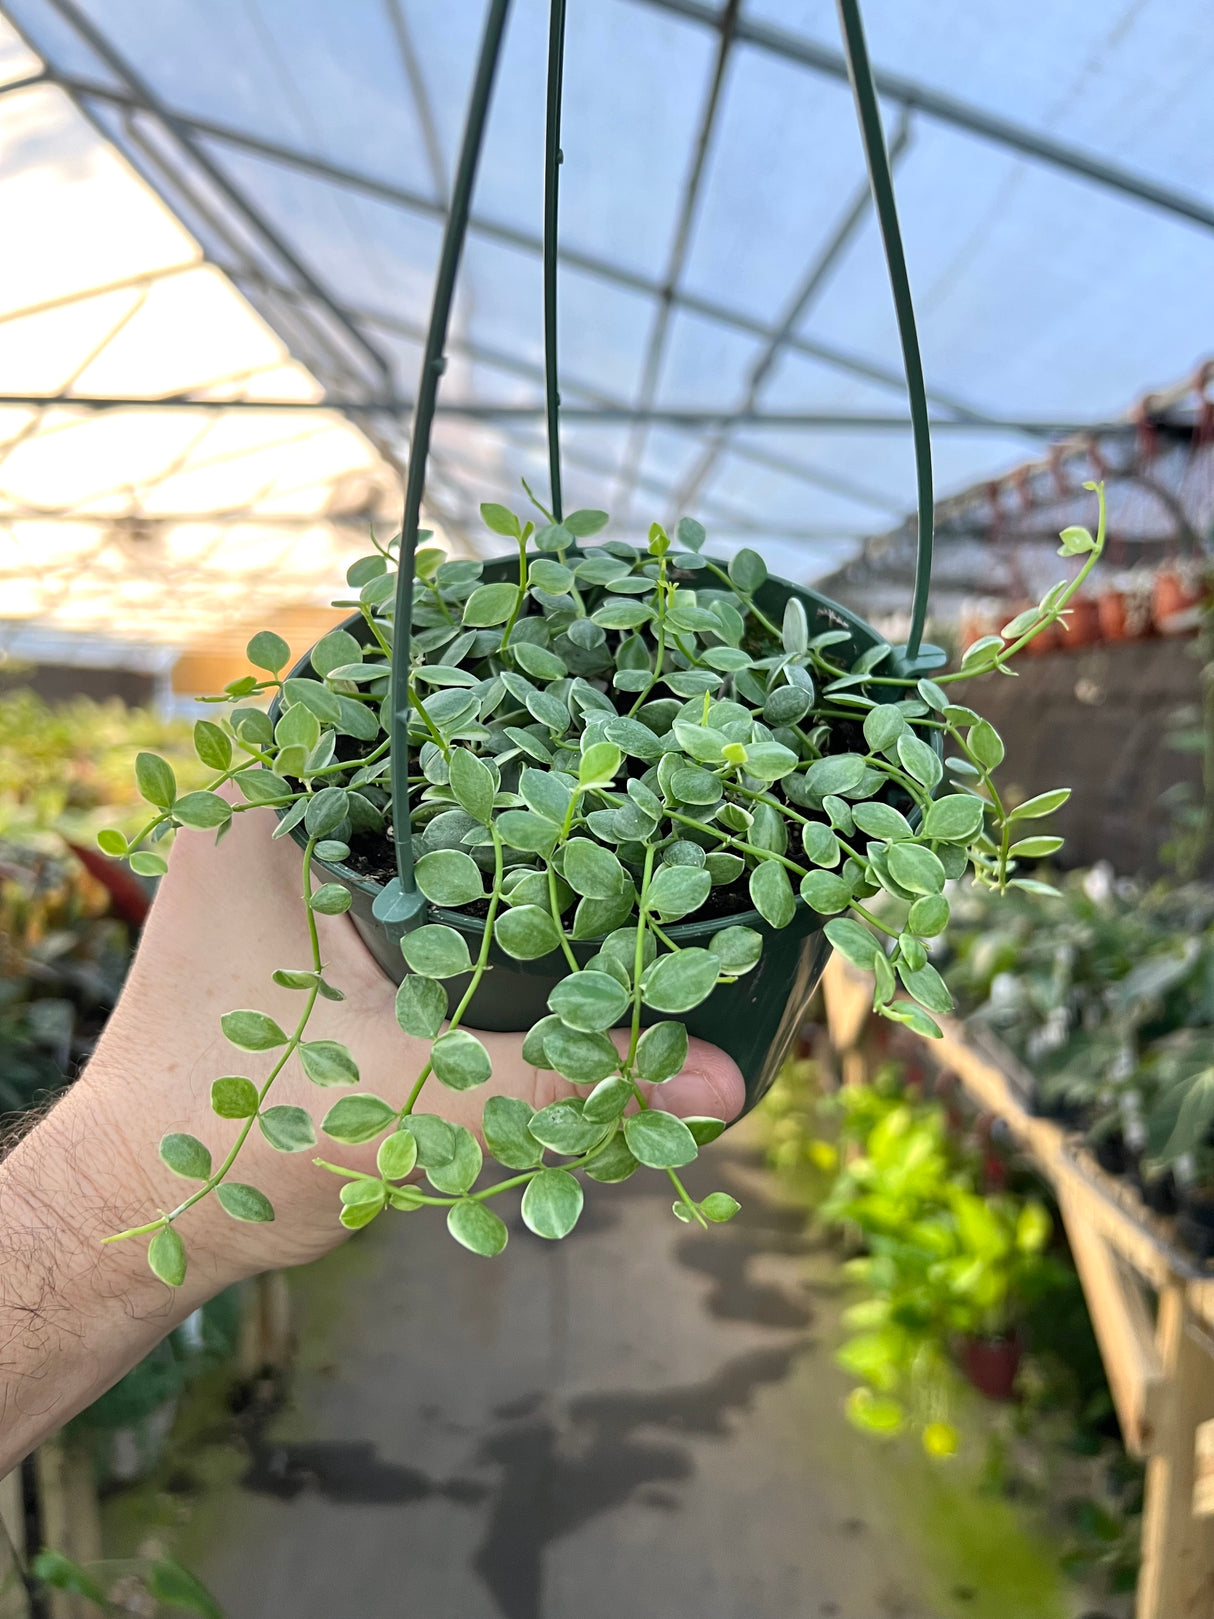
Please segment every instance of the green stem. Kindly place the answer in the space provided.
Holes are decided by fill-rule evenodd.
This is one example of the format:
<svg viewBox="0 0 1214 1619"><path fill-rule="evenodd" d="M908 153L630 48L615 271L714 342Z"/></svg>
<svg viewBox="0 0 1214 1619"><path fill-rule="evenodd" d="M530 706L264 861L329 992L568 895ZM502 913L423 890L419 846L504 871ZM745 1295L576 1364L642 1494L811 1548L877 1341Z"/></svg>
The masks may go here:
<svg viewBox="0 0 1214 1619"><path fill-rule="evenodd" d="M318 980L308 992L304 1009L278 1060L259 1089L257 1110L244 1121L231 1148L221 1164L202 1185L160 1220L101 1239L107 1243L135 1236L151 1234L169 1225L192 1206L208 1195L223 1181L235 1162L249 1134L272 1085L300 1044L319 994ZM315 913L311 905L311 864L317 837L311 837L306 847L303 862L303 892L311 946L313 967L318 979L323 969Z"/></svg>
<svg viewBox="0 0 1214 1619"><path fill-rule="evenodd" d="M503 847L495 825L491 823L489 828L494 848L494 880L480 948L469 985L448 1022L448 1032L458 1027L487 969L495 920L500 903L503 868ZM414 1085L406 1103L400 1111L402 1117L412 1113L423 1087L433 1068L432 1056L426 1063Z"/></svg>
<svg viewBox="0 0 1214 1619"><path fill-rule="evenodd" d="M755 603L752 597L740 590L727 573L712 562L708 562L708 570L730 589L768 632L780 641L782 632L762 612Z"/></svg>

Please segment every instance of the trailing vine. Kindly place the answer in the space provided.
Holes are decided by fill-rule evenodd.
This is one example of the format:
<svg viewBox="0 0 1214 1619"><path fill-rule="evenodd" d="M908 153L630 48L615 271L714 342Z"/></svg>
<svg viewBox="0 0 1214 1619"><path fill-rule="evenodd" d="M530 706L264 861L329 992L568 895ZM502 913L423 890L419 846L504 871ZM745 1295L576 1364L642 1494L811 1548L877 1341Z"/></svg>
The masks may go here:
<svg viewBox="0 0 1214 1619"><path fill-rule="evenodd" d="M267 1077L219 1076L210 1092L222 1151L180 1132L162 1138L160 1158L193 1187L176 1207L109 1240L146 1235L152 1271L174 1286L186 1275L181 1217L210 1194L238 1221L273 1220L269 1199L231 1174L253 1126L280 1152L312 1151L319 1137L308 1110L270 1101L275 1079L293 1059L317 1086L349 1088L320 1119L320 1132L339 1145L379 1141L375 1175L317 1156L316 1165L343 1178L341 1224L357 1230L388 1209L444 1208L451 1235L479 1255L500 1253L508 1232L492 1201L520 1189L523 1222L540 1237L564 1238L578 1222L583 1176L614 1183L647 1166L669 1176L677 1218L702 1225L731 1219L739 1205L724 1191L693 1199L678 1173L726 1126L718 1119L676 1117L653 1099L687 1060L686 1014L757 967L768 930L818 917L833 948L874 974L874 1010L931 1037L953 1003L928 954L949 920L948 884L966 871L990 889L1051 890L1022 871L1062 842L1028 830L1070 796L1064 787L1012 808L993 784L1004 746L990 722L950 697L951 684L998 671L1037 633L1060 620L1104 548L1104 489L1098 495L1099 530L1066 529L1059 554L1084 558L1078 573L934 680L897 675L894 649L880 640L855 655L856 626L835 614L821 630L793 592L777 625L759 604L768 573L758 553L740 550L725 568L704 555L704 527L684 517L672 537L656 523L641 548L613 538L590 546L607 515L583 510L537 528L498 504L481 507L487 527L517 544L517 577L484 579L484 565L427 547L416 554L408 696L409 784L416 884L439 919L403 932L397 1023L430 1049L403 1108L360 1089L356 1057L340 1042L306 1038L316 1001L343 997L326 978L315 917L349 910L354 866L391 845L390 745L395 546L379 546L347 571L352 618L313 647L306 673L288 673L288 643L264 630L247 647L256 670L215 697L224 715L195 724L195 751L213 776L206 787L179 795L172 767L152 752L137 756L136 782L154 812L135 838L107 829L99 845L147 876L167 869L158 845L177 827L225 832L235 815L268 805L279 814L274 835L302 843L301 892L312 952L308 965L276 970L273 982L303 997L290 1032L264 1011L238 1008L221 1018L225 1039L240 1052L275 1054ZM564 962L544 1015L524 1036L523 1060L567 1079L576 1093L536 1111L520 1099L493 1095L484 1107L483 1144L507 1177L481 1186L484 1151L471 1131L416 1108L427 1078L463 1092L490 1078L491 1056L467 1020L495 960ZM706 907L717 925L703 947L671 936ZM389 926L400 902L399 878L382 887L374 914Z"/></svg>

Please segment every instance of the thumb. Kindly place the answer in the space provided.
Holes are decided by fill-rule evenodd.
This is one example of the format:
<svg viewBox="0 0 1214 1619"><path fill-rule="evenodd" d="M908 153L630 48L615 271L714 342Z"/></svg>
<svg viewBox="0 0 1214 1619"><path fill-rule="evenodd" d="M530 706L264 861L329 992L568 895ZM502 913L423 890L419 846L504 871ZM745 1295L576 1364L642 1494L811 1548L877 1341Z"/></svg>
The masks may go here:
<svg viewBox="0 0 1214 1619"><path fill-rule="evenodd" d="M694 1037L689 1040L687 1059L681 1072L662 1084L641 1086L651 1105L681 1116L710 1116L729 1122L739 1115L744 1105L746 1095L744 1079L734 1060L718 1047ZM612 1031L612 1039L627 1052L629 1036L626 1030Z"/></svg>

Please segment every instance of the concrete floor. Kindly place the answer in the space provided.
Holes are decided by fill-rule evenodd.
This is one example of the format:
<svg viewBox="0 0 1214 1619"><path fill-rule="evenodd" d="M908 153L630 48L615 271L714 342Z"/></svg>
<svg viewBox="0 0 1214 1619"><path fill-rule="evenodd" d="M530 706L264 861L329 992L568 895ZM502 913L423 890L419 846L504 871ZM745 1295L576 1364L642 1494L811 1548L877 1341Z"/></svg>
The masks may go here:
<svg viewBox="0 0 1214 1619"><path fill-rule="evenodd" d="M463 1252L428 1213L383 1218L329 1266L326 1286L299 1277L301 1359L289 1407L252 1432L250 1465L192 1563L233 1619L328 1619L422 1614L444 1619L904 1619L1050 1619L1070 1611L1057 1595L1048 1556L1030 1544L990 1589L950 1543L939 1556L923 1546L923 1496L938 1488L918 1458L901 1478L891 1452L852 1433L838 1412L845 1384L818 1337L837 1317L837 1265L805 1236L803 1212L783 1205L747 1144L726 1138L689 1177L696 1196L723 1184L742 1199L745 1212L732 1225L705 1233L674 1221L666 1181L644 1172L620 1188L591 1186L579 1231L563 1244L545 1244L515 1222L507 1255L490 1263Z"/></svg>

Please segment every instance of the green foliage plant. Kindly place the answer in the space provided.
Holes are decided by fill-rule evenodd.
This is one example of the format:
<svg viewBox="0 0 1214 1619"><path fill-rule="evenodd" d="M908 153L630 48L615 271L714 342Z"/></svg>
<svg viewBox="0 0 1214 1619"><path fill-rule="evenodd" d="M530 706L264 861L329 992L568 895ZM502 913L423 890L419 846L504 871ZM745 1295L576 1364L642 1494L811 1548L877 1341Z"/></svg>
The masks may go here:
<svg viewBox="0 0 1214 1619"><path fill-rule="evenodd" d="M842 1113L841 1138L852 1145L819 1212L824 1220L861 1235L866 1253L848 1263L848 1272L868 1295L849 1309L844 1319L852 1334L837 1352L839 1363L861 1380L848 1399L848 1415L859 1428L890 1436L913 1427L931 1455L952 1454L957 1435L949 1419L950 1351L959 1338L1007 1338L1031 1304L1059 1281L1060 1266L1046 1251L1053 1220L1041 1200L1008 1194L984 1196L977 1189L977 1171L951 1139L944 1110L938 1103L913 1098L894 1071L876 1075L873 1084L844 1087L835 1104Z"/></svg>
<svg viewBox="0 0 1214 1619"><path fill-rule="evenodd" d="M933 681L897 672L896 650L881 642L842 665L846 628L812 633L803 603L794 596L776 624L755 600L768 576L762 557L745 548L723 566L704 553L705 529L686 516L672 535L654 523L642 545L596 538L608 516L584 509L537 527L496 503L481 507L487 527L517 547L517 575L485 581L482 564L424 547L415 558L408 700L409 780L416 883L431 905L484 918L476 957L459 929L434 921L402 935L407 974L395 1005L402 1030L432 1044L403 1109L361 1091L353 1052L306 1036L316 999L342 995L326 977L315 916L348 910L350 890L319 875L371 841L390 851L390 685L395 552L381 545L349 569L351 626L328 633L311 652L311 678L290 675L286 642L269 630L252 638L248 657L263 674L233 682L194 733L208 784L183 794L166 759L142 752L135 773L151 814L135 836L103 831L100 846L148 876L165 870L162 840L177 827L223 834L237 813L268 804L280 813L276 834L304 842L300 890L311 933L311 960L277 970L274 981L300 994L301 1014L289 1030L258 1009L232 1010L221 1025L239 1052L274 1053L268 1077L216 1079L216 1149L180 1133L164 1138L160 1156L193 1187L174 1210L120 1235L149 1237L152 1270L173 1285L186 1274L181 1216L211 1194L236 1220L270 1220L275 1212L261 1191L230 1177L243 1143L255 1127L280 1151L310 1150L317 1136L309 1114L272 1104L273 1081L293 1057L319 1087L349 1087L320 1118L320 1132L338 1145L380 1141L377 1176L317 1159L343 1179L341 1223L358 1229L389 1209L441 1208L456 1241L486 1257L502 1251L508 1235L493 1200L520 1191L525 1225L545 1239L567 1236L582 1211L581 1177L618 1182L643 1165L670 1177L677 1219L709 1225L737 1212L727 1193L693 1199L678 1174L725 1125L677 1117L641 1092L678 1074L688 1049L684 1015L756 967L765 943L756 927L723 924L704 946L677 946L667 929L704 911L721 918L753 910L774 930L816 912L834 949L875 974L875 1010L930 1037L953 1002L927 952L949 920L946 885L965 871L999 892L1035 887L1023 868L1058 847L1031 826L1069 796L1064 788L1011 810L991 779L1005 749L992 725L950 695L953 684L1000 671L1036 633L1061 619L1101 553L1105 530L1103 490L1098 531L1065 530L1060 554L1082 560L1077 574ZM507 1176L481 1187L482 1147L466 1129L414 1109L427 1078L467 1091L490 1077L490 1056L464 1018L490 965L490 945L523 962L562 953L568 970L522 1047L525 1060L571 1081L578 1094L534 1112L520 1100L494 1096L484 1110L484 1143ZM395 894L389 883L376 912L390 922ZM590 940L600 947L583 966L572 945ZM608 1034L627 1031L622 1057ZM219 794L231 782L243 803Z"/></svg>

